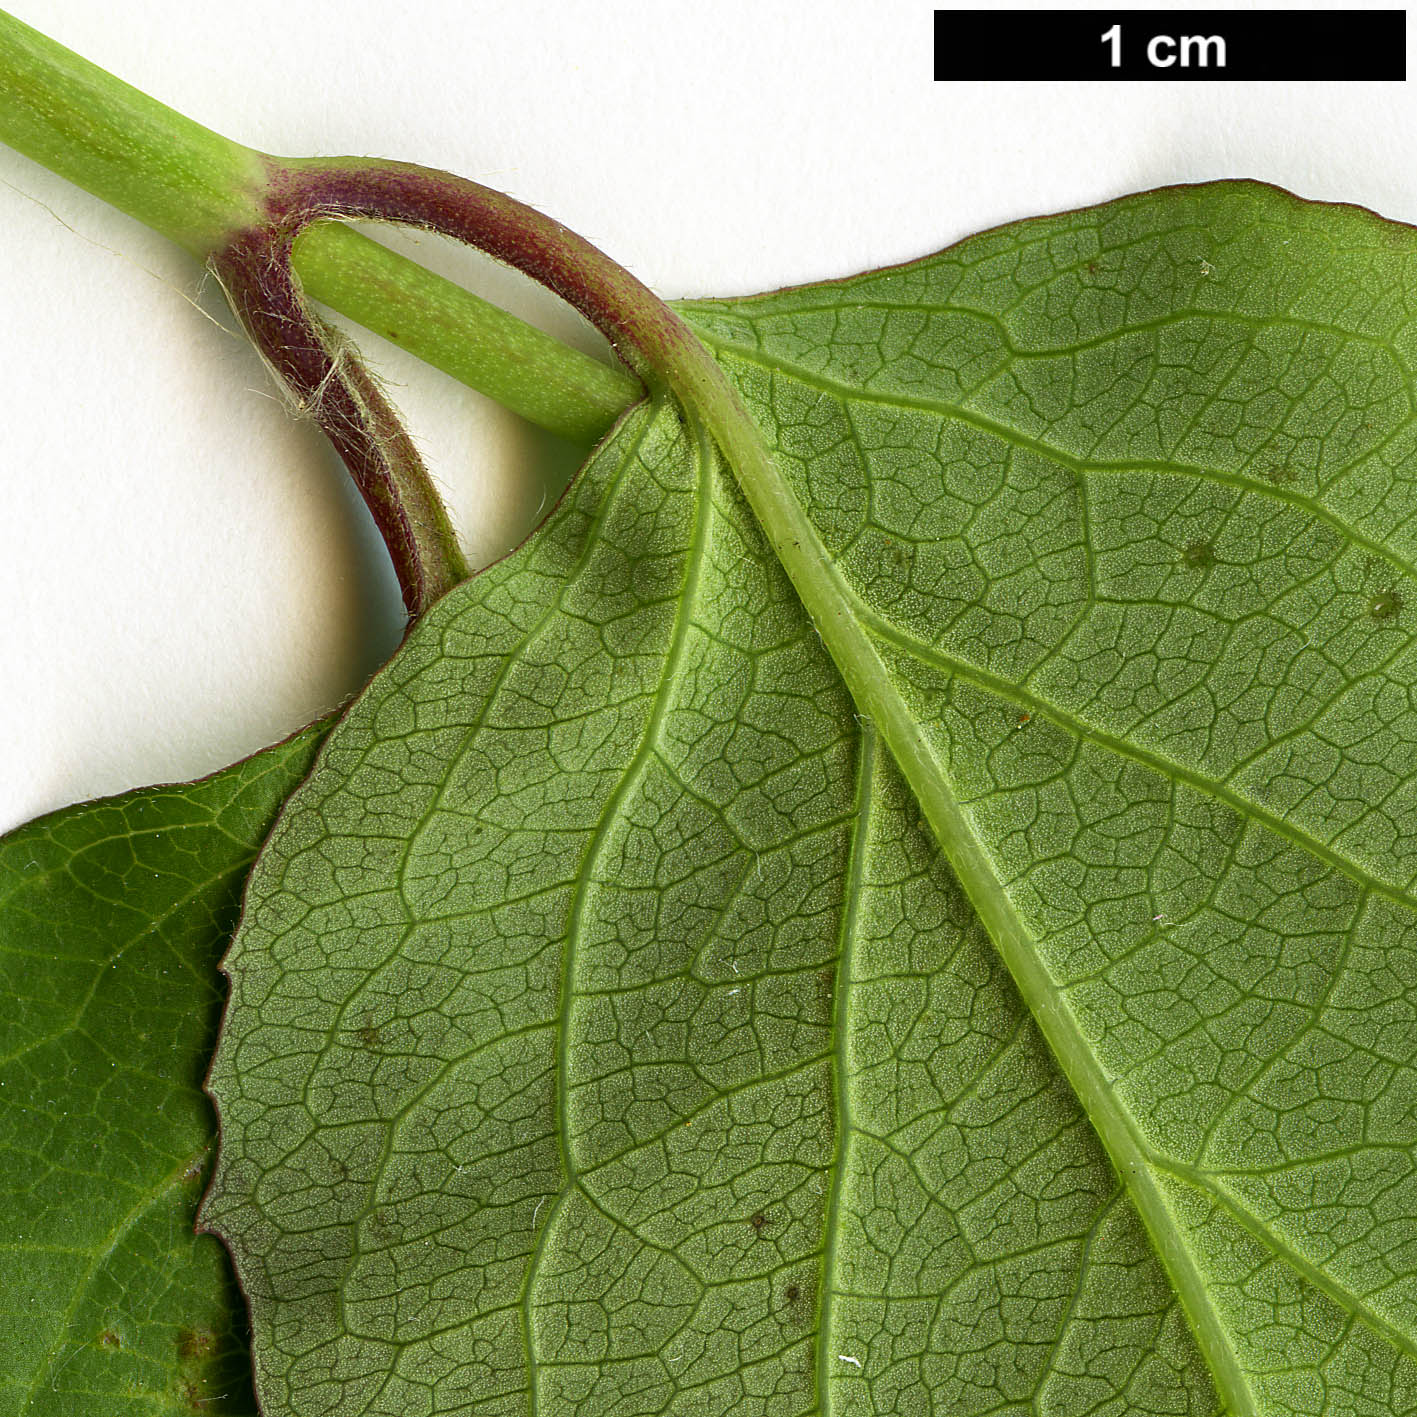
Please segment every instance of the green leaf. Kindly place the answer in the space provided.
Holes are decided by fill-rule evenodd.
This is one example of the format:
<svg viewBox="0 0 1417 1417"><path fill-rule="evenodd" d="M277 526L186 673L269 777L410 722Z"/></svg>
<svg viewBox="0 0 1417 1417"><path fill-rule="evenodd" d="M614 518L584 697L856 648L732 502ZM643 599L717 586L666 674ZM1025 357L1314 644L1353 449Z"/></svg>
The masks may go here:
<svg viewBox="0 0 1417 1417"><path fill-rule="evenodd" d="M544 532L437 605L340 726L261 856L229 963L233 997L212 1075L224 1136L207 1215L231 1243L252 1310L259 1392L269 1414L1051 1413L1395 1414L1417 1411L1417 983L1414 588L1413 233L1355 209L1311 205L1253 183L1159 192L984 234L930 259L841 283L686 309L744 398L772 458L731 472L671 403L639 410L598 453Z"/></svg>
<svg viewBox="0 0 1417 1417"><path fill-rule="evenodd" d="M325 728L319 725L199 783L143 790L66 809L27 825L0 840L0 1146L0 1413L40 1417L111 1417L115 1414L254 1413L245 1317L221 1246L192 1232L215 1129L200 1084L216 1029L220 987L214 966L235 924L244 875L284 797L305 773Z"/></svg>

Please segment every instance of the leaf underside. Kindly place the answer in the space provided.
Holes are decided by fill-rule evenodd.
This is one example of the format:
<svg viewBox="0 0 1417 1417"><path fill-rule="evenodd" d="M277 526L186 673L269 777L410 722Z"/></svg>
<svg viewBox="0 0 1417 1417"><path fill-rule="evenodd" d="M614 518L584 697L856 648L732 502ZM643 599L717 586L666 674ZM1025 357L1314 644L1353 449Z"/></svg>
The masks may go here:
<svg viewBox="0 0 1417 1417"><path fill-rule="evenodd" d="M245 1317L225 1256L213 1240L193 1236L193 1222L214 1139L211 1114L199 1087L216 1031L220 992L215 966L234 928L245 874L283 799L307 770L322 730L315 728L198 783L139 791L58 811L0 840L0 1127L0 1413L15 1417L111 1417L115 1414L254 1413Z"/></svg>
<svg viewBox="0 0 1417 1417"><path fill-rule="evenodd" d="M258 1390L268 1414L858 1414L1403 1413L1417 1411L1417 1013L1414 419L1414 234L1356 209L1312 205L1253 183L1159 192L984 234L928 260L830 285L683 309L741 393L802 513L793 525L759 527L708 443L667 404L637 410L597 453L544 531L434 608L337 729L261 855L228 964L233 993L212 1075L223 1141L206 1217L230 1243L252 1309ZM866 631L881 703L904 707L924 747L902 769L843 688L847 622ZM815 542L838 613L811 624L768 546L796 533ZM937 844L916 803L954 802L959 826Z"/></svg>

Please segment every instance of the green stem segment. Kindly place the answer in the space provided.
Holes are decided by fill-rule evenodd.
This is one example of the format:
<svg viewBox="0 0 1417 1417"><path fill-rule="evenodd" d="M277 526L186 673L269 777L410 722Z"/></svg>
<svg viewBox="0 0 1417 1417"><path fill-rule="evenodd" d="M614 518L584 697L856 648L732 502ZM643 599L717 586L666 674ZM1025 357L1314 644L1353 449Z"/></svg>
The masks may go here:
<svg viewBox="0 0 1417 1417"><path fill-rule="evenodd" d="M308 226L295 241L292 262L306 294L543 428L583 447L595 444L630 405L642 398L644 390L627 371L572 349L524 321L339 222L325 220Z"/></svg>
<svg viewBox="0 0 1417 1417"><path fill-rule="evenodd" d="M184 117L0 11L0 138L181 244L215 270L247 332L300 407L317 421L348 467L389 549L410 615L417 615L468 573L444 507L409 436L354 350L308 307L308 296L350 316L542 426L581 443L595 442L642 391L632 376L571 349L469 292L327 217L355 216L335 202L306 202L296 211L287 200L294 163L282 162L235 143Z"/></svg>
<svg viewBox="0 0 1417 1417"><path fill-rule="evenodd" d="M147 224L204 259L228 234L259 219L265 170L259 153L223 138L156 101L0 11L0 140Z"/></svg>

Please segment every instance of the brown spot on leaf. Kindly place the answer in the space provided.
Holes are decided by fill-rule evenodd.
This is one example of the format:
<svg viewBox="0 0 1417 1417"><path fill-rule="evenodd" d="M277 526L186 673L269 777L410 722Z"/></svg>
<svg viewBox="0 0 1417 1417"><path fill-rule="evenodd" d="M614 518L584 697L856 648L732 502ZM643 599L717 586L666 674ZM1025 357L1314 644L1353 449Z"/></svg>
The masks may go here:
<svg viewBox="0 0 1417 1417"><path fill-rule="evenodd" d="M797 1327L810 1328L813 1322L814 1286L805 1280L795 1280L788 1283L782 1292L783 1302L781 1312L783 1322Z"/></svg>
<svg viewBox="0 0 1417 1417"><path fill-rule="evenodd" d="M749 1223L756 1235L761 1235L764 1230L771 1223L768 1217L763 1211L758 1211L753 1214L749 1221Z"/></svg>
<svg viewBox="0 0 1417 1417"><path fill-rule="evenodd" d="M179 1359L185 1362L199 1361L208 1357L214 1352L216 1344L216 1336L211 1330L204 1327L182 1328L177 1335L177 1347Z"/></svg>
<svg viewBox="0 0 1417 1417"><path fill-rule="evenodd" d="M114 1351L121 1348L121 1338L113 1329L105 1329L97 1336L96 1343L101 1350Z"/></svg>

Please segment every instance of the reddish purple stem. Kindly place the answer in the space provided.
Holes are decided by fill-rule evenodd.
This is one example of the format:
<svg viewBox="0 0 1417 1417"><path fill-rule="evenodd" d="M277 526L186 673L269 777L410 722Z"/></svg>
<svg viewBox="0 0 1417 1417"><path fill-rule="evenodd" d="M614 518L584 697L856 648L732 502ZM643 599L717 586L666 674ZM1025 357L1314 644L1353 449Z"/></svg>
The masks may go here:
<svg viewBox="0 0 1417 1417"><path fill-rule="evenodd" d="M675 370L682 394L707 381L701 350L682 322L644 285L581 237L522 203L464 178L409 163L347 158L273 161L265 197L267 222L238 236L215 261L238 313L262 353L339 450L390 549L410 612L416 614L466 573L438 497L396 415L352 353L308 308L291 269L290 250L299 231L315 220L366 220L416 226L467 243L522 271L564 298L596 326L651 388L663 386L668 371Z"/></svg>

